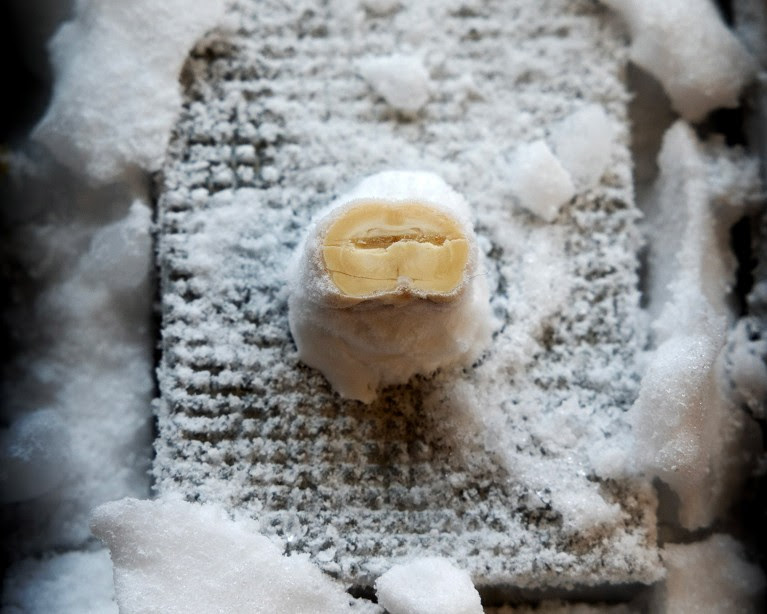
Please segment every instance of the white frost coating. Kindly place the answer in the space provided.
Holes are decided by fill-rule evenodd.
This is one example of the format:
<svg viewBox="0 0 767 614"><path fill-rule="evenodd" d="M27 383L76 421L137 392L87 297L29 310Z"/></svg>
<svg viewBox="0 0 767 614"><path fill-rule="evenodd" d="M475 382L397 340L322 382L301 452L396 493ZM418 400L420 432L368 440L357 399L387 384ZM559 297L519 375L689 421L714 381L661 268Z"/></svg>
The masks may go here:
<svg viewBox="0 0 767 614"><path fill-rule="evenodd" d="M563 167L569 172L576 190L580 191L592 188L599 182L609 163L616 136L616 127L601 105L591 104L568 116L552 128L550 140L553 150Z"/></svg>
<svg viewBox="0 0 767 614"><path fill-rule="evenodd" d="M125 499L103 505L95 510L92 522L93 533L108 545L114 566L115 588L121 614L173 614L227 612L313 614L339 614L352 611L351 599L341 587L312 564L306 555L284 556L276 545L258 532L258 523L249 519L233 521L221 509L174 500L141 501L133 499Z"/></svg>
<svg viewBox="0 0 767 614"><path fill-rule="evenodd" d="M427 102L429 98L429 75L422 62L418 57L395 54L394 55L366 58L359 63L359 70L363 77L385 101L395 109L407 114L417 113Z"/></svg>
<svg viewBox="0 0 767 614"><path fill-rule="evenodd" d="M75 170L83 168L91 179L102 182L118 179L125 169L137 165L152 172L160 167L170 131L181 105L178 77L188 52L197 40L221 21L226 4L224 0L209 0L202 2L175 0L159 3L149 0L126 2L119 0L79 0L74 19L62 25L49 44L55 76L53 96L49 109L33 132L33 138L45 144L62 163Z"/></svg>
<svg viewBox="0 0 767 614"><path fill-rule="evenodd" d="M7 571L3 587L2 602L2 611L7 614L118 614L118 608L114 595L114 586L111 563L107 549L59 554L42 560L24 559L12 565Z"/></svg>
<svg viewBox="0 0 767 614"><path fill-rule="evenodd" d="M667 131L659 158L660 174L648 216L653 240L649 256L650 313L653 317L656 349L651 355L637 400L631 412L636 440L634 456L639 464L670 485L680 498L680 523L689 530L709 525L725 508L738 487L751 451L748 438L749 429L743 412L736 411L725 398L718 372L728 324L733 319L727 299L735 264L727 243L729 224L738 210L734 203L720 202L728 180L739 183L739 175L728 176L726 158L708 160L706 153L689 127L680 121Z"/></svg>
<svg viewBox="0 0 767 614"><path fill-rule="evenodd" d="M662 555L667 571L667 577L654 591L649 611L659 614L696 614L702 612L709 614L755 614L763 610L759 604L765 588L765 577L759 566L746 561L742 545L728 535L714 534L706 540L690 544L669 544L664 547Z"/></svg>
<svg viewBox="0 0 767 614"><path fill-rule="evenodd" d="M561 207L575 195L575 189L571 176L543 140L539 140L521 146L514 152L508 171L508 184L518 200L521 206L548 222L552 222L557 216Z"/></svg>
<svg viewBox="0 0 767 614"><path fill-rule="evenodd" d="M380 388L387 385L405 383L415 374L428 374L441 367L457 364L470 364L489 343L492 321L487 286L467 204L464 199L432 172L389 171L370 176L315 218L302 244L298 247L291 277L292 282L289 303L290 327L302 361L322 372L341 396L372 403ZM438 302L416 296L404 301L384 297L361 300L342 296L332 283L322 262L321 249L324 237L330 224L351 207L372 200L389 203L406 202L425 203L449 215L459 223L470 246L470 255L462 283L447 300Z"/></svg>
<svg viewBox="0 0 767 614"><path fill-rule="evenodd" d="M607 5L621 14L627 23L632 35L631 60L655 76L663 85L677 111L688 121L701 121L711 110L721 107L736 107L741 89L755 76L756 65L750 55L723 22L711 0L601 0Z"/></svg>
<svg viewBox="0 0 767 614"><path fill-rule="evenodd" d="M377 579L375 586L379 604L392 614L479 614L483 612L480 597L467 572L456 567L449 561L443 558L424 557L393 567Z"/></svg>
<svg viewBox="0 0 767 614"><path fill-rule="evenodd" d="M58 486L65 477L70 456L70 437L65 423L55 411L48 409L31 412L22 416L0 435L0 502L5 503L30 499L41 495Z"/></svg>

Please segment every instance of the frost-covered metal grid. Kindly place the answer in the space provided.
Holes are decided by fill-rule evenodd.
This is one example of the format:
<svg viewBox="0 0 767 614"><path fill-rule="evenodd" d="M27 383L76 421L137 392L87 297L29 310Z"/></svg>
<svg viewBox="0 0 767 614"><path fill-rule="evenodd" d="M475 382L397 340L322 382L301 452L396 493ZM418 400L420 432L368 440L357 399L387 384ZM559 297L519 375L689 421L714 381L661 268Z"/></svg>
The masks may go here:
<svg viewBox="0 0 767 614"><path fill-rule="evenodd" d="M190 500L213 501L260 519L263 531L281 535L290 551L308 552L317 565L351 585L367 585L399 559L425 553L448 556L470 570L477 584L531 588L651 582L661 574L655 547L654 497L648 484L633 480L600 480L593 466L607 462L611 445L629 430L623 416L635 397L638 383L636 357L643 340L636 285L638 239L626 129L625 44L621 31L595 3L587 0L425 1L377 13L373 1L279 2L274 0L236 5L237 33L212 35L192 54L183 76L187 99L171 142L160 185L158 258L161 276L162 350L154 475L159 493L180 492ZM475 207L498 324L491 349L472 369L454 370L389 389L371 407L338 399L319 374L298 363L287 325L285 273L291 253L311 215L361 177L386 168L428 169L438 172ZM598 188L580 195L549 225L513 208L505 171L515 144L545 137L551 125L587 102L601 103L620 127L611 165ZM400 117L358 76L358 59L396 52L419 56L430 74L430 100L416 117Z"/></svg>

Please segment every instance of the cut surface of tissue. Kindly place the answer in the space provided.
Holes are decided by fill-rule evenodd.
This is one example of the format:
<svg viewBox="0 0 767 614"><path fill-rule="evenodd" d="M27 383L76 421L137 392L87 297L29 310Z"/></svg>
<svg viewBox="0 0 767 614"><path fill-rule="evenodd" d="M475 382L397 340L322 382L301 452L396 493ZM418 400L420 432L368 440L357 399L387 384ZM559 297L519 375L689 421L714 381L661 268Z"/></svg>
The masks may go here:
<svg viewBox="0 0 767 614"><path fill-rule="evenodd" d="M655 76L663 85L677 111L688 121L699 121L717 107L736 107L741 90L756 74L756 64L741 43L723 22L713 0L601 0L620 13L628 25L632 35L631 60Z"/></svg>
<svg viewBox="0 0 767 614"><path fill-rule="evenodd" d="M423 172L387 171L367 178L348 194L339 198L317 217L296 253L289 304L290 328L302 361L322 371L341 396L369 403L374 400L381 386L406 383L414 374L428 375L438 368L460 364L469 366L489 344L492 322L486 277L478 274L483 265L466 202L437 175Z"/></svg>
<svg viewBox="0 0 767 614"><path fill-rule="evenodd" d="M353 600L342 588L313 565L305 555L284 556L274 543L259 533L257 523L251 520L233 521L220 508L172 500L139 501L132 498L102 505L95 510L92 523L93 533L109 547L115 570L116 597L122 614L143 614L151 612L169 614L230 612L316 614L337 614L354 611L351 604Z"/></svg>
<svg viewBox="0 0 767 614"><path fill-rule="evenodd" d="M181 106L179 74L191 47L207 31L217 26L222 20L226 3L222 0L192 3L187 0L175 0L159 4L144 0L127 4L118 0L81 0L74 18L62 25L49 44L55 77L53 95L49 109L33 132L33 138L47 146L61 163L77 170L83 168L94 181L105 182L118 179L127 167L137 166L149 171L157 170L161 164L170 130Z"/></svg>
<svg viewBox="0 0 767 614"><path fill-rule="evenodd" d="M473 585L469 574L456 567L447 559L432 557L425 557L395 566L378 578L375 584L378 603L391 614L429 614L437 612L444 614L482 614L483 611L479 594Z"/></svg>

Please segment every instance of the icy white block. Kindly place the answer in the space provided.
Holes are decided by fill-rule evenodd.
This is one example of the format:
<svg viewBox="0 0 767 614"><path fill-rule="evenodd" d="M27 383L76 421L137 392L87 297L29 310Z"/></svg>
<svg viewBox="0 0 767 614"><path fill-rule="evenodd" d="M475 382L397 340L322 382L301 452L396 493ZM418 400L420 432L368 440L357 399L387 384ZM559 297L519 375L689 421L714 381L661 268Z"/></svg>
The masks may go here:
<svg viewBox="0 0 767 614"><path fill-rule="evenodd" d="M765 577L759 566L748 562L745 558L742 545L727 534L715 534L703 541L689 544L669 544L665 546L662 555L667 571L667 578L655 589L649 611L659 614L695 614L701 612L713 614L755 614L762 611L760 601L764 598Z"/></svg>
<svg viewBox="0 0 767 614"><path fill-rule="evenodd" d="M107 549L92 551L63 553L44 559L25 559L15 563L7 571L3 587L2 600L2 611L7 614L118 614L118 608L114 594L114 586L111 561Z"/></svg>
<svg viewBox="0 0 767 614"><path fill-rule="evenodd" d="M721 107L736 107L741 89L755 76L756 66L754 61L739 41L722 21L712 0L602 0L607 5L621 14L627 23L632 35L631 60L655 76L663 85L677 111L688 121L700 121L712 110Z"/></svg>
<svg viewBox="0 0 767 614"><path fill-rule="evenodd" d="M616 127L601 105L590 104L570 115L553 127L550 140L553 150L561 164L570 175L577 191L593 188L599 181L607 168L616 137Z"/></svg>
<svg viewBox="0 0 767 614"><path fill-rule="evenodd" d="M659 342L682 329L689 331L699 329L695 313L702 308L697 294L702 293L705 301L717 313L730 319L729 293L733 282L736 263L729 246L729 227L745 210L746 205L760 190L756 164L741 153L727 151L723 146L701 144L690 126L679 120L666 132L658 159L660 173L647 209L648 236L652 239L649 257L649 310L655 321L653 325Z"/></svg>
<svg viewBox="0 0 767 614"><path fill-rule="evenodd" d="M55 411L48 409L31 412L18 418L11 426L0 435L0 502L4 503L25 500L37 497L53 489L60 484L66 474L66 469L69 461L71 441L67 426Z"/></svg>
<svg viewBox="0 0 767 614"><path fill-rule="evenodd" d="M422 62L418 57L395 54L387 56L368 58L360 62L359 69L363 77L386 102L395 109L404 113L411 114L417 113L429 100L429 75Z"/></svg>
<svg viewBox="0 0 767 614"><path fill-rule="evenodd" d="M747 195L743 182L726 154L707 151L687 125L680 121L667 131L659 158L660 174L647 215L651 242L648 260L649 311L653 319L655 349L650 355L638 398L630 414L634 423L635 447L634 457L639 466L668 483L680 498L679 521L688 530L709 525L728 505L737 490L752 455L758 430L728 401L719 375L728 325L733 319L728 302L735 262L729 250L729 225L739 210L737 202L727 203L724 194Z"/></svg>
<svg viewBox="0 0 767 614"><path fill-rule="evenodd" d="M480 597L467 572L456 567L448 559L433 557L425 557L395 566L378 578L375 585L378 602L391 614L430 614L438 612L442 614L479 614L483 612Z"/></svg>
<svg viewBox="0 0 767 614"><path fill-rule="evenodd" d="M258 524L251 520L233 521L216 506L202 506L177 500L144 501L133 499L124 499L97 507L93 515L92 530L110 548L114 569L116 594L121 614L142 614L153 612L167 614L228 612L312 614L340 614L351 611L351 599L340 586L310 563L306 555L284 556L276 545L258 532Z"/></svg>
<svg viewBox="0 0 767 614"><path fill-rule="evenodd" d="M635 459L672 487L680 499L680 522L684 527L695 528L708 525L721 510L723 455L722 438L732 438L732 429L728 428L726 411L714 378L714 364L722 343L721 326L708 322L721 332L713 337L703 334L692 336L675 336L666 341L654 352L648 369L643 378L639 397L632 411L635 417L636 455Z"/></svg>
<svg viewBox="0 0 767 614"><path fill-rule="evenodd" d="M557 216L561 207L575 195L575 188L569 173L543 140L539 140L520 146L514 153L508 171L508 184L518 200L521 206L548 222L553 221Z"/></svg>
<svg viewBox="0 0 767 614"><path fill-rule="evenodd" d="M52 100L46 114L34 130L33 137L47 146L63 164L75 170L83 169L94 180L102 182L113 180L130 167L138 166L151 171L158 169L162 161L169 133L181 104L178 77L189 50L202 35L220 22L225 8L225 0L213 0L201 3L177 0L159 4L145 0L134 2L85 0L78 2L75 17L62 25L49 44L55 78Z"/></svg>
<svg viewBox="0 0 767 614"><path fill-rule="evenodd" d="M430 374L438 368L459 364L468 365L488 346L493 322L485 276L476 274L483 269L466 201L435 174L428 172L388 171L367 178L317 217L297 250L290 277L289 324L302 361L322 372L341 396L371 403L384 385L404 383L417 374ZM368 295L338 284L336 270L328 264L326 254L335 229L364 208L382 203L391 219L376 219L374 225L385 227L386 241L403 232L408 236L386 247L354 249L355 257L344 252L335 267L362 263L367 268L353 269L355 276L343 274L340 278L376 284ZM400 247L406 255L399 264L386 261L392 270L397 267L399 279L382 279L391 273L370 264L374 258L393 259ZM445 226L451 238L431 243L426 239L434 233L423 229L434 221ZM437 283L456 272L456 283L442 289L422 285L433 275ZM379 231L369 221L357 229L361 236ZM460 245L463 257L455 268L453 245ZM401 228L399 221L389 228L390 221L418 213ZM423 263L422 271L403 271L414 262ZM377 287L384 282L392 287Z"/></svg>

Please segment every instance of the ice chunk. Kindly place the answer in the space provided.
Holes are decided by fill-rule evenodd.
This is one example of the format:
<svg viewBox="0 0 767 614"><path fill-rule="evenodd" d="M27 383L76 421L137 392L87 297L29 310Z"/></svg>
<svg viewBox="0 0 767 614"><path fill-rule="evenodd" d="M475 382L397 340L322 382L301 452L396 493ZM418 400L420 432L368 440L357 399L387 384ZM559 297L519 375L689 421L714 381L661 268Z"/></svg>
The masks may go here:
<svg viewBox="0 0 767 614"><path fill-rule="evenodd" d="M360 62L359 69L363 77L386 102L394 108L404 113L412 114L416 113L425 105L429 98L429 75L419 57L395 54L393 55L368 58Z"/></svg>
<svg viewBox="0 0 767 614"><path fill-rule="evenodd" d="M56 487L64 478L69 461L71 441L67 426L54 410L44 409L25 414L12 423L11 427L0 435L0 502L4 503L29 499L40 496Z"/></svg>
<svg viewBox="0 0 767 614"><path fill-rule="evenodd" d="M352 611L351 599L340 586L310 563L306 555L283 556L279 548L266 537L259 534L257 522L250 520L233 521L219 508L188 503L180 500L143 501L134 499L126 499L102 505L94 512L92 524L93 533L108 545L114 565L116 594L121 614L136 614L150 612L177 614L192 612L230 612L312 614L339 614Z"/></svg>
<svg viewBox="0 0 767 614"><path fill-rule="evenodd" d="M755 76L756 64L740 42L724 25L712 0L602 0L607 5L620 13L628 24L632 36L631 59L658 79L667 91L674 107L686 120L695 121L703 119L711 110L721 107L736 107L741 89Z"/></svg>
<svg viewBox="0 0 767 614"><path fill-rule="evenodd" d="M669 544L665 546L662 556L667 569L667 579L655 589L650 608L651 612L659 614L691 614L702 612L717 614L741 613L748 614L762 611L765 577L759 566L747 562L741 545L728 535L715 534L703 541L689 544Z"/></svg>
<svg viewBox="0 0 767 614"><path fill-rule="evenodd" d="M562 166L568 171L578 191L592 188L597 184L607 168L616 136L616 129L611 118L607 115L601 105L593 104L586 106L565 118L552 129L550 140L553 149Z"/></svg>
<svg viewBox="0 0 767 614"><path fill-rule="evenodd" d="M59 554L46 559L24 559L12 565L7 571L3 587L2 612L9 614L118 614L118 607L115 600L111 561L107 549Z"/></svg>
<svg viewBox="0 0 767 614"><path fill-rule="evenodd" d="M446 559L434 557L425 557L395 566L378 578L375 584L379 604L392 614L430 614L438 612L442 614L479 614L483 612L479 595L472 582L468 573L456 567Z"/></svg>
<svg viewBox="0 0 767 614"><path fill-rule="evenodd" d="M521 146L514 152L508 171L508 182L520 205L549 223L556 218L561 207L575 195L575 189L571 176L542 139Z"/></svg>
<svg viewBox="0 0 767 614"><path fill-rule="evenodd" d="M723 457L723 442L733 437L733 426L727 424L728 415L716 385L713 367L722 343L721 326L708 322L721 331L719 335L674 336L662 344L654 353L649 367L643 379L639 396L634 408L637 445L636 459L673 488L680 498L680 522L684 527L695 528L708 525L721 510L715 503L722 499L722 490L727 482L722 481Z"/></svg>
<svg viewBox="0 0 767 614"><path fill-rule="evenodd" d="M729 323L733 320L728 297L735 263L729 248L729 225L738 210L736 203L724 204L723 194L730 191L724 186L742 184L727 155L713 156L697 140L690 127L679 121L666 133L659 159L660 173L647 214L651 240L648 261L649 310L654 319L655 343L636 403L631 412L636 440L634 455L639 465L669 484L680 497L679 522L688 530L709 525L727 506L737 490L756 446L757 431L744 414L731 405L722 388L718 373ZM749 190L735 190L746 195Z"/></svg>
<svg viewBox="0 0 767 614"><path fill-rule="evenodd" d="M157 170L161 164L169 133L181 105L178 77L189 50L204 33L217 25L224 12L225 0L211 0L203 3L175 0L159 4L145 0L127 3L117 0L85 0L78 2L75 18L62 25L49 44L55 77L52 101L46 114L34 130L33 138L45 144L62 163L75 170L83 169L96 181L111 181L127 169L137 165L148 170Z"/></svg>

